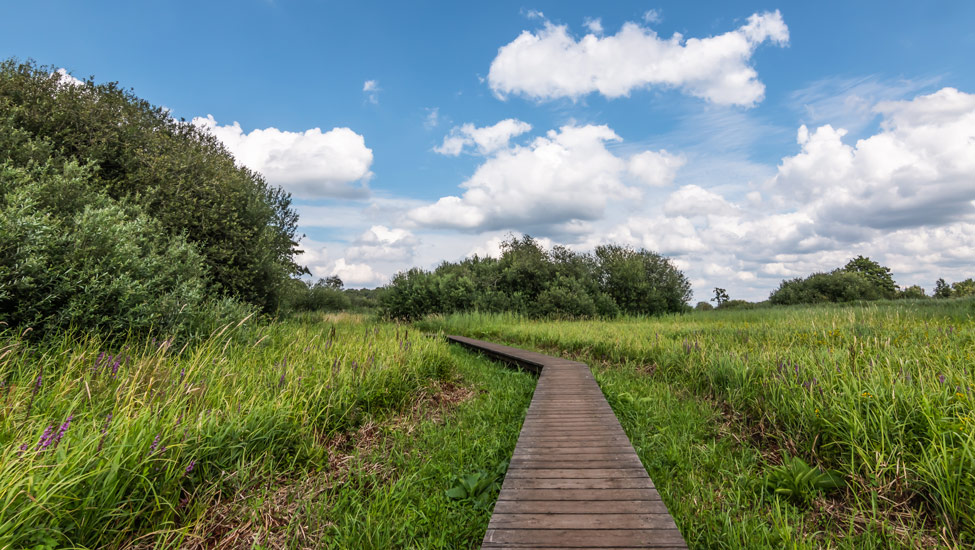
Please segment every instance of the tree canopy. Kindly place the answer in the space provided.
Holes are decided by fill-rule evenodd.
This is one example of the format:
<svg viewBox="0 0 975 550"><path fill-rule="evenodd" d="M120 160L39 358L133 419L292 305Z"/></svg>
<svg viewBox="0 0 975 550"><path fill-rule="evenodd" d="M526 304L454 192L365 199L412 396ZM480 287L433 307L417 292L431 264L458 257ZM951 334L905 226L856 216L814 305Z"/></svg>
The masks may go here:
<svg viewBox="0 0 975 550"><path fill-rule="evenodd" d="M166 110L149 104L115 83L99 84L71 80L48 67L8 60L0 63L0 320L10 326L29 326L38 332L75 326L113 331L161 329L178 326L203 311L203 305L231 299L274 312L291 277L304 271L295 261L297 215L290 205L290 196L280 188L268 185L261 176L240 166L214 136L187 123L173 119Z"/></svg>
<svg viewBox="0 0 975 550"><path fill-rule="evenodd" d="M291 207L291 196L279 187L269 185L260 175L236 164L232 156L214 136L183 121L173 119L165 109L154 106L113 82L96 85L91 78L79 83L37 63L8 60L0 63L0 162L9 168L32 170L39 165L58 173L72 162L83 169L84 191L100 195L152 219L154 229L172 237L184 238L200 256L205 272L206 291L209 295L232 297L273 312L290 277L303 271L295 261L297 214Z"/></svg>
<svg viewBox="0 0 975 550"><path fill-rule="evenodd" d="M843 268L839 268L827 273L815 273L805 278L798 278L783 281L777 289L770 294L769 301L775 305L802 304L887 299L894 298L897 293L897 286L892 277L890 269L864 256L858 256L849 261Z"/></svg>
<svg viewBox="0 0 975 550"><path fill-rule="evenodd" d="M431 313L448 313L472 310L491 312L513 311L531 316L584 317L615 315L621 312L635 314L655 314L684 311L691 296L689 280L668 259L654 252L613 245L600 246L591 254L577 253L559 245L548 251L529 235L518 237L512 235L502 243L500 259L475 256L455 263L444 262L431 272L416 268L396 274L381 297L381 310L388 317L411 319Z"/></svg>

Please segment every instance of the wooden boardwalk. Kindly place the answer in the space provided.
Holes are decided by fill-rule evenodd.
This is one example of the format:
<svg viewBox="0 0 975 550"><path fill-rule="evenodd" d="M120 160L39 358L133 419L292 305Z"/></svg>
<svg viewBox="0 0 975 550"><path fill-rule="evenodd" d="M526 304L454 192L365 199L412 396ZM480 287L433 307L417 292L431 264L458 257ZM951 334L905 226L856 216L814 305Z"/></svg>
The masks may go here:
<svg viewBox="0 0 975 550"><path fill-rule="evenodd" d="M587 366L581 363L464 337L448 336L449 340L477 350L495 358L539 373L540 377L482 545L484 549L506 548L686 548L685 542Z"/></svg>

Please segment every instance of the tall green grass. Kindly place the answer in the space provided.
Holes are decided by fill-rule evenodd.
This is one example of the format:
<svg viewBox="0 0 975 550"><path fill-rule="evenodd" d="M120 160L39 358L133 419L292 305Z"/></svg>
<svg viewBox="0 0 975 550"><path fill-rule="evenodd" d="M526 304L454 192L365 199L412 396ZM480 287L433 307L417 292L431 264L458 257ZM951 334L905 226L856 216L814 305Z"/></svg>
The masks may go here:
<svg viewBox="0 0 975 550"><path fill-rule="evenodd" d="M398 325L311 317L269 325L245 322L225 326L203 342L176 348L167 340L132 340L111 348L98 338L76 334L35 344L7 330L0 338L0 548L176 546L194 543L193 536L207 537L206 524L218 502L252 487L329 474L333 442L356 432L364 423L377 423L404 414L446 382L464 384L456 354L442 341ZM520 415L533 381L523 374L516 385L494 401L481 399L481 406ZM507 421L487 433L497 442L482 466L513 449L519 422L504 415ZM440 465L442 477L428 479L423 490L441 506L448 506L443 493L452 479L445 472L460 473L478 461L466 454L468 464ZM433 426L428 442L444 436ZM345 500L364 494L352 487ZM312 515L325 518L327 505ZM314 543L334 547L327 539Z"/></svg>
<svg viewBox="0 0 975 550"><path fill-rule="evenodd" d="M534 321L512 316L467 314L427 322L447 331L579 355L597 365L628 365L630 377L652 377L678 392L711 404L727 418L741 422L751 445L769 456L768 470L774 469L775 455L794 455L842 473L847 487L839 505L846 508L853 530L861 529L865 517L898 517L946 544L975 544L975 406L972 391L975 383L975 300L947 300L698 313L670 317L568 322ZM612 401L620 405L619 390L604 386ZM647 410L656 402L649 400L633 406ZM685 517L683 526L691 527L696 520Z"/></svg>

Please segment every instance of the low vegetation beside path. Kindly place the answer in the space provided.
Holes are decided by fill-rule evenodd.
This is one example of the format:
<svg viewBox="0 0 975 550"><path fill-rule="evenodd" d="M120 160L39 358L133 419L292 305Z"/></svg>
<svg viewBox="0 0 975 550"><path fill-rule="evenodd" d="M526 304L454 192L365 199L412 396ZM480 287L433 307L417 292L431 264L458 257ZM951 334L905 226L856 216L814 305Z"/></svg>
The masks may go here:
<svg viewBox="0 0 975 550"><path fill-rule="evenodd" d="M452 348L441 340L398 325L369 322L357 317L331 318L312 316L270 324L247 322L229 325L201 343L180 346L167 339L135 339L111 346L94 337L70 336L36 343L8 330L0 335L0 548L204 548L223 547L304 548L476 547L483 536L491 510L475 498L451 500L446 495L460 477L501 470L512 451L535 380Z"/></svg>
<svg viewBox="0 0 975 550"><path fill-rule="evenodd" d="M664 317L590 321L543 321L508 315L466 314L428 320L422 326L572 356L589 363L692 548L824 547L869 548L970 547L975 541L975 412L972 390L975 385L975 300L958 300L881 302L865 305L797 307L744 311L720 311Z"/></svg>

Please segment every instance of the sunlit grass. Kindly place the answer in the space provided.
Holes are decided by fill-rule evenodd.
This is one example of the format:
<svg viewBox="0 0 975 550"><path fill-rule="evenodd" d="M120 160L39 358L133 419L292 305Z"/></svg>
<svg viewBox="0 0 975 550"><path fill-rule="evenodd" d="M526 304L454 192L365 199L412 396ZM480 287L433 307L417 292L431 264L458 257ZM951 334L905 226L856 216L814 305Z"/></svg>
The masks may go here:
<svg viewBox="0 0 975 550"><path fill-rule="evenodd" d="M857 546L921 546L936 541L964 546L975 542L975 410L972 399L975 358L975 300L949 300L700 313L670 317L573 322L533 321L511 316L467 314L427 322L447 331L577 355L596 366L598 378L632 438L655 441L640 453L646 464L664 464L650 473L674 504L689 495L701 495L706 513L678 503L675 517L690 541L697 539L702 547L736 547L788 543L814 547L827 542ZM834 496L806 508L752 488L772 471L784 456L794 456L842 474L846 487ZM680 461L662 463L658 453L667 451L673 430L685 430L684 444L712 449L696 459L694 449L685 450L685 459L724 462L711 478L699 480L708 490L691 483ZM722 430L739 441L723 453L745 453L734 460L717 456L713 450L727 444L718 436ZM713 499L717 491L734 495L732 502ZM716 528L714 518L726 517L726 528ZM740 509L741 517L726 511Z"/></svg>
<svg viewBox="0 0 975 550"><path fill-rule="evenodd" d="M441 340L398 325L372 322L356 316L308 317L300 320L267 324L245 322L225 327L201 343L175 347L167 340L133 340L109 349L98 338L72 335L37 345L7 331L0 339L0 547L190 547L225 537L239 537L250 544L293 546L298 542L326 547L355 547L341 509L355 510L383 500L375 495L387 493L399 499L382 505L382 513L409 514L397 508L403 486L428 510L439 509L458 524L435 533L442 544L394 532L375 539L377 547L455 547L478 543L488 516L451 505L443 494L455 474L493 465L512 450L533 379L458 353ZM468 398L437 409L438 421L416 415L448 389L470 387ZM367 430L399 443L381 448L411 456L370 457L377 449L357 440ZM296 513L300 521L263 524L255 518L276 507ZM228 530L218 515L230 513L235 526L253 526L240 532ZM420 446L398 434L407 418ZM358 521L394 523L393 517L365 516ZM294 502L269 507L266 502L282 495ZM389 474L370 480L374 462Z"/></svg>

